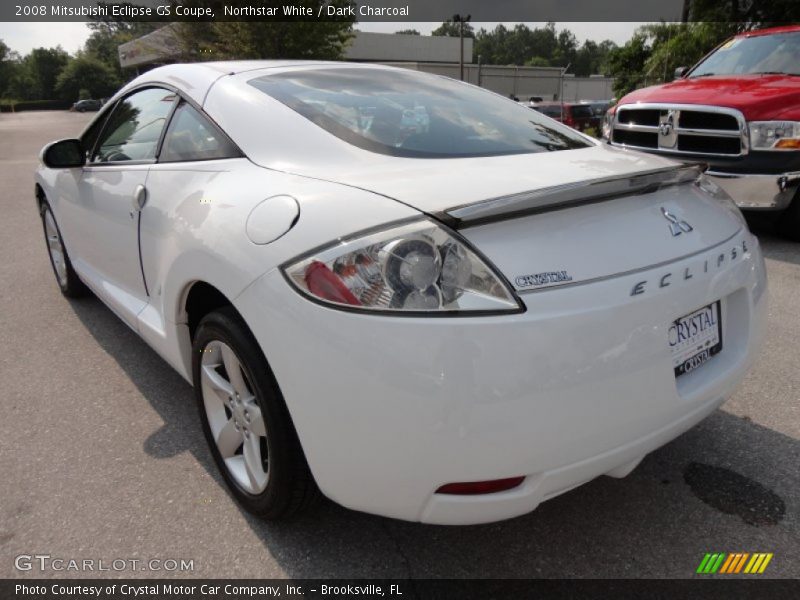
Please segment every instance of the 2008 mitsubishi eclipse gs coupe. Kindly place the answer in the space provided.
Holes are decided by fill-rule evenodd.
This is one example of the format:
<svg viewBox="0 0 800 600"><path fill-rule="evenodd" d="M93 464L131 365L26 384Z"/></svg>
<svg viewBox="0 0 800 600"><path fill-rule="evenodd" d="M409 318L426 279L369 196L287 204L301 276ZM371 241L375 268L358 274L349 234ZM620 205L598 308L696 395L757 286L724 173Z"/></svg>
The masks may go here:
<svg viewBox="0 0 800 600"><path fill-rule="evenodd" d="M652 451L693 426L719 406L743 378L765 329L766 281L763 254L734 204L696 166L606 146L499 95L450 79L386 67L340 63L242 62L175 65L152 70L121 89L77 140L63 140L44 147L35 190L53 269L63 294L75 297L88 287L194 386L202 423L214 457L234 496L250 511L267 519L292 515L320 491L343 506L402 519L443 524L486 523L531 511L541 502L603 474L622 478Z"/></svg>

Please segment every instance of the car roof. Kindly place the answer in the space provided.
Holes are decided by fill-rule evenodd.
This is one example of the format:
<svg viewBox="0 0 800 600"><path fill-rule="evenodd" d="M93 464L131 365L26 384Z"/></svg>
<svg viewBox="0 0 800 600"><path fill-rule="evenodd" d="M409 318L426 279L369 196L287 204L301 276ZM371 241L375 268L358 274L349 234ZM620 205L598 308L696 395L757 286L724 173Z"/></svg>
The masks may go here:
<svg viewBox="0 0 800 600"><path fill-rule="evenodd" d="M132 88L150 83L172 84L186 94L198 104L203 105L208 92L215 82L223 78L249 72L273 70L288 70L312 67L333 68L350 67L391 69L392 67L381 65L335 61L268 60L243 60L239 61L221 61L190 63L178 63L155 68L139 76L127 84L116 94L115 98L125 93Z"/></svg>
<svg viewBox="0 0 800 600"><path fill-rule="evenodd" d="M777 34L783 33L800 32L800 25L790 25L786 26L781 26L745 32L741 33L734 37L753 37Z"/></svg>

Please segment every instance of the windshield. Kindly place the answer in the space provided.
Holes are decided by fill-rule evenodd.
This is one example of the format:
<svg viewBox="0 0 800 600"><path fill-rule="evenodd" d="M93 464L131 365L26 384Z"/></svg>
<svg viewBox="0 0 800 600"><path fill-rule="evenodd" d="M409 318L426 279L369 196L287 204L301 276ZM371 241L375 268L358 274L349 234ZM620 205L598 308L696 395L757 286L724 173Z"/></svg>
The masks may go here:
<svg viewBox="0 0 800 600"><path fill-rule="evenodd" d="M770 73L800 75L800 32L786 33L736 38L727 41L690 72L689 77Z"/></svg>
<svg viewBox="0 0 800 600"><path fill-rule="evenodd" d="M404 157L451 158L531 153L590 147L590 142L568 128L548 123L534 111L492 93L447 78L417 73L413 71L363 68L334 68L328 69L291 71L254 79L248 83L283 103L328 132L358 147L378 153Z"/></svg>

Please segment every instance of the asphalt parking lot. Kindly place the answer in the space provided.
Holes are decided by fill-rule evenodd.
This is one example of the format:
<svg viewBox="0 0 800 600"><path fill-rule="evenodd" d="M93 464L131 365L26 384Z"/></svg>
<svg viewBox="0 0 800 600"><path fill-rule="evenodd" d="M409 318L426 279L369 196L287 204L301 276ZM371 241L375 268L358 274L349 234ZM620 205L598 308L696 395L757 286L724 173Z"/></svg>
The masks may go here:
<svg viewBox="0 0 800 600"><path fill-rule="evenodd" d="M0 114L0 403L0 577L83 576L87 573L17 571L14 556L41 553L69 559L192 559L193 572L114 572L115 576L268 577L458 577L691 577L706 552L774 552L765 576L800 578L800 255L800 245L771 236L768 228L759 231L767 257L770 291L769 332L759 360L735 395L706 421L651 455L626 479L601 478L542 505L533 513L507 522L473 527L439 527L400 522L350 511L326 501L297 521L278 524L259 522L241 511L224 490L202 436L190 386L94 297L69 302L59 294L48 260L33 196L33 173L39 148L48 140L77 135L92 114L44 113Z"/></svg>

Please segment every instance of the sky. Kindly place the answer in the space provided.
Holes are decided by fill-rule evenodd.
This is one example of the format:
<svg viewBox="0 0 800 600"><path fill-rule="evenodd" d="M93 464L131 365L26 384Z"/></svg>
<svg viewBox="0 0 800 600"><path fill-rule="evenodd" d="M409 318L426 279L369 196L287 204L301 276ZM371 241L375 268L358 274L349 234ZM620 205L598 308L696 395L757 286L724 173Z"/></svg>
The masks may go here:
<svg viewBox="0 0 800 600"><path fill-rule="evenodd" d="M50 47L61 45L66 51L73 53L81 48L90 32L85 23L80 22L20 23L0 22L0 38L12 49L24 55L37 47ZM573 32L581 43L587 39L592 39L598 42L609 39L619 44L625 43L631 36L634 30L644 23L618 22L604 23L590 22L556 23L556 29L568 28ZM371 22L357 24L357 30L391 33L405 29L416 29L423 34L429 34L440 23L416 22ZM491 30L499 23L473 23L476 30L482 27ZM531 28L544 26L546 23L525 23ZM503 23L508 27L513 27L514 23Z"/></svg>

